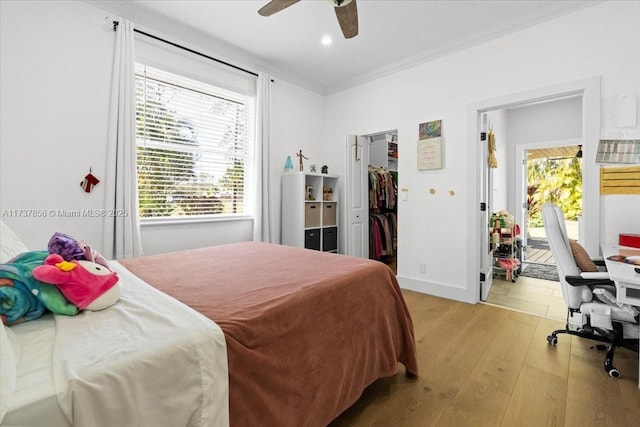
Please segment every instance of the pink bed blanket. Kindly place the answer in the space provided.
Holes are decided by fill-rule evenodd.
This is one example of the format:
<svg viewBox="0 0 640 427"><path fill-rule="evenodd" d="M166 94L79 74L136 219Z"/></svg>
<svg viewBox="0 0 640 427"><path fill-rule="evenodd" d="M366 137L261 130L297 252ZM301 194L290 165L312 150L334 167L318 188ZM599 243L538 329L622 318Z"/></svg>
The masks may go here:
<svg viewBox="0 0 640 427"><path fill-rule="evenodd" d="M246 242L118 261L122 265L151 285L172 296L216 322L223 330L227 343L231 426L325 426L356 401L366 387L377 379L397 373L399 361L410 374L418 375L413 324L394 274L386 265L376 261L285 246L254 242Z"/></svg>

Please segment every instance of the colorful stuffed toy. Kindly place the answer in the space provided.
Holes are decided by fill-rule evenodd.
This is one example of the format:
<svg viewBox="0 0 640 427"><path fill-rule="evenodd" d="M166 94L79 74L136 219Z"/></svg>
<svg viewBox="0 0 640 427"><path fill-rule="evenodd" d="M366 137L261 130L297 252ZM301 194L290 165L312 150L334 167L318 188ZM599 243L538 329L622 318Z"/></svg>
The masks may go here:
<svg viewBox="0 0 640 427"><path fill-rule="evenodd" d="M83 241L79 241L71 236L62 233L56 232L50 239L48 243L48 250L50 254L58 254L62 256L64 260L68 261L77 260L85 260L97 263L105 267L110 270L110 266L108 262L99 252Z"/></svg>
<svg viewBox="0 0 640 427"><path fill-rule="evenodd" d="M114 305L122 295L122 286L116 273L97 263L84 260L65 261L60 254L50 254L45 260L45 264L33 269L33 277L43 282L55 285L69 301L76 305L81 310L98 311Z"/></svg>
<svg viewBox="0 0 640 427"><path fill-rule="evenodd" d="M57 314L62 314L72 316L78 313L77 307L69 302L56 286L40 282L32 276L32 271L43 264L49 254L45 251L25 251L6 263L0 265L0 318L2 322L9 325L38 318L44 314L47 310Z"/></svg>

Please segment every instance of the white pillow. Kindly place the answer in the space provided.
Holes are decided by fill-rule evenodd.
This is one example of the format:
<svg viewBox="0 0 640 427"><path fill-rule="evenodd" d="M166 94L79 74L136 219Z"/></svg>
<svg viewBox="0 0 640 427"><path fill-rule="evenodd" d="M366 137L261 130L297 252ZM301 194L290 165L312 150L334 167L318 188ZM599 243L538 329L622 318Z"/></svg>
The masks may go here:
<svg viewBox="0 0 640 427"><path fill-rule="evenodd" d="M16 256L29 250L26 246L12 230L0 219L0 263L5 263Z"/></svg>
<svg viewBox="0 0 640 427"><path fill-rule="evenodd" d="M17 360L9 334L14 333L0 321L0 409L0 421L1 423L7 412L10 399L15 389L16 384Z"/></svg>

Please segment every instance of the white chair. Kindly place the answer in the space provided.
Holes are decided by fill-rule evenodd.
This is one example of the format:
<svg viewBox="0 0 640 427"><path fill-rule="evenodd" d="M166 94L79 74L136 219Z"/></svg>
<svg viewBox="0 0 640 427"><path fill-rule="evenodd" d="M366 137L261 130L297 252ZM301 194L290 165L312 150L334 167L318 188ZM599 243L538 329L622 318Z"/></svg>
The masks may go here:
<svg viewBox="0 0 640 427"><path fill-rule="evenodd" d="M638 342L639 330L637 310L631 306L615 303L615 286L606 272L582 272L576 263L566 231L564 216L560 208L547 202L542 208L542 214L546 235L557 267L563 298L568 308L566 328L552 332L547 338L549 344L556 346L558 339L557 334L569 334L605 343L609 345L596 345L598 349L608 349L604 361L604 369L613 378L620 378L620 373L613 365L615 347L624 347L638 353Z"/></svg>

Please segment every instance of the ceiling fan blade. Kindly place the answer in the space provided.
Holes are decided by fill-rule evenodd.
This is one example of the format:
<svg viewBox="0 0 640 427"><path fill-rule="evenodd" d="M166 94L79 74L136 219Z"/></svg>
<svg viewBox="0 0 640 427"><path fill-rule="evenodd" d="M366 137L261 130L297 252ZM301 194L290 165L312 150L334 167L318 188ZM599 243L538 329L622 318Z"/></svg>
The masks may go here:
<svg viewBox="0 0 640 427"><path fill-rule="evenodd" d="M356 0L353 0L345 6L339 7L335 7L335 10L338 21L344 36L347 39L355 37L358 33L358 18Z"/></svg>
<svg viewBox="0 0 640 427"><path fill-rule="evenodd" d="M261 16L270 16L298 2L300 0L272 0L261 8L258 12Z"/></svg>

